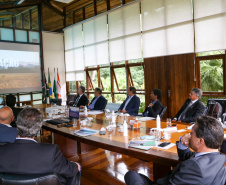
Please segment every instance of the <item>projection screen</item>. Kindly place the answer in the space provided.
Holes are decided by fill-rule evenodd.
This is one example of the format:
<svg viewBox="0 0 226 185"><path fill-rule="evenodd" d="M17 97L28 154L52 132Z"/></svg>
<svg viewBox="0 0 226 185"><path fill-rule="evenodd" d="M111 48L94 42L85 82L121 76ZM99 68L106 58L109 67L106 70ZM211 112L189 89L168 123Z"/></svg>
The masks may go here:
<svg viewBox="0 0 226 185"><path fill-rule="evenodd" d="M40 58L39 45L22 44L16 43L10 43L0 42L0 94L13 93L30 92L37 91L41 91L41 79L40 62Z"/></svg>

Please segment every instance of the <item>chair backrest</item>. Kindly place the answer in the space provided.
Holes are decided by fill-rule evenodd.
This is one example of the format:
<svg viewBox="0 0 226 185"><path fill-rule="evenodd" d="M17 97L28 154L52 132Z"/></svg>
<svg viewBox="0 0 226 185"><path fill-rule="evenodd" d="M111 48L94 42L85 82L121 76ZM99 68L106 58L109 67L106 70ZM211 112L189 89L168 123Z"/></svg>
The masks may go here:
<svg viewBox="0 0 226 185"><path fill-rule="evenodd" d="M109 100L105 99L105 103L104 108L105 109L108 101Z"/></svg>
<svg viewBox="0 0 226 185"><path fill-rule="evenodd" d="M120 105L121 104L115 103L107 103L106 108L107 109L109 109L111 113L113 110L116 111L119 109Z"/></svg>
<svg viewBox="0 0 226 185"><path fill-rule="evenodd" d="M62 99L51 99L50 101L50 105L51 103L61 106L62 102Z"/></svg>
<svg viewBox="0 0 226 185"><path fill-rule="evenodd" d="M67 104L68 106L72 106L74 104L74 100L76 95L74 94L69 94L67 97Z"/></svg>
<svg viewBox="0 0 226 185"><path fill-rule="evenodd" d="M207 116L211 116L215 118L221 118L222 112L222 107L220 103L213 101L211 101L208 105L208 109L206 114Z"/></svg>
<svg viewBox="0 0 226 185"><path fill-rule="evenodd" d="M61 183L57 175L53 174L31 175L7 174L0 174L0 185L61 185Z"/></svg>
<svg viewBox="0 0 226 185"><path fill-rule="evenodd" d="M165 107L164 105L163 108L159 116L160 116L161 119L164 115L167 109L166 105Z"/></svg>

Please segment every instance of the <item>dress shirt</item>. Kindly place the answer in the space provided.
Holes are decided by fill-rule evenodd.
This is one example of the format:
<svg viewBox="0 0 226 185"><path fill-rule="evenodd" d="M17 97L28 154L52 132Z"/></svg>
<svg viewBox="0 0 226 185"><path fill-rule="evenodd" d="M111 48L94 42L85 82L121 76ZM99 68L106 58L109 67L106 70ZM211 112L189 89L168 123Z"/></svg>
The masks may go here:
<svg viewBox="0 0 226 185"><path fill-rule="evenodd" d="M184 150L188 149L188 147L181 143L181 138L183 137L180 137L178 145L178 147L180 150ZM195 153L195 156L193 157L196 157L204 155L210 153L215 153L213 152L201 152L199 153Z"/></svg>
<svg viewBox="0 0 226 185"><path fill-rule="evenodd" d="M129 97L126 102L122 110L126 110L126 108L128 104L134 95L133 96L129 96Z"/></svg>
<svg viewBox="0 0 226 185"><path fill-rule="evenodd" d="M98 99L100 96L96 97L95 98L92 102L88 107L88 109L92 109L90 110L94 109L95 104Z"/></svg>
<svg viewBox="0 0 226 185"><path fill-rule="evenodd" d="M33 141L37 143L39 143L35 140L30 138L18 138L17 136L16 141L17 139L20 140L28 140Z"/></svg>
<svg viewBox="0 0 226 185"><path fill-rule="evenodd" d="M8 127L13 127L11 125L7 124L2 124L4 125ZM0 123L1 124L3 123Z"/></svg>

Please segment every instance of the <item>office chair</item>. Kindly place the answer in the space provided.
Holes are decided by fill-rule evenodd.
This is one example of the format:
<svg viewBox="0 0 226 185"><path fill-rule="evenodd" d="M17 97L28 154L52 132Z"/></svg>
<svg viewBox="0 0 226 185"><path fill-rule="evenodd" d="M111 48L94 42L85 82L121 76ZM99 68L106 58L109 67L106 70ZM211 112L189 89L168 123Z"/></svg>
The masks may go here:
<svg viewBox="0 0 226 185"><path fill-rule="evenodd" d="M209 116L213 117L217 119L217 118L221 118L222 114L222 108L221 104L215 101L210 101L207 106L208 108L206 115Z"/></svg>
<svg viewBox="0 0 226 185"><path fill-rule="evenodd" d="M62 103L62 99L51 99L50 102L51 105L52 103L57 105L61 106Z"/></svg>
<svg viewBox="0 0 226 185"><path fill-rule="evenodd" d="M106 108L108 100L106 98L104 108L103 110Z"/></svg>
<svg viewBox="0 0 226 185"><path fill-rule="evenodd" d="M164 105L163 108L159 116L160 116L161 119L164 115L167 109L166 105L165 107Z"/></svg>
<svg viewBox="0 0 226 185"><path fill-rule="evenodd" d="M69 106L73 106L75 100L75 96L77 96L73 94L69 94L67 98L67 105Z"/></svg>
<svg viewBox="0 0 226 185"><path fill-rule="evenodd" d="M0 174L0 185L61 185L61 183L57 175L51 173L51 174L34 175L30 175L12 174Z"/></svg>

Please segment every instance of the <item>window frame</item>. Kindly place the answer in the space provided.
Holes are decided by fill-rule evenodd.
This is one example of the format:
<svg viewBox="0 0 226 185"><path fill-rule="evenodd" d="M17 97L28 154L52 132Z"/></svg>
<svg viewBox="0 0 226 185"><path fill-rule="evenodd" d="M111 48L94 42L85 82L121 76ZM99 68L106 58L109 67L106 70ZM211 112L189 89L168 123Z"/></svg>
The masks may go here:
<svg viewBox="0 0 226 185"><path fill-rule="evenodd" d="M203 96L209 97L207 96L213 97L211 96L220 97L226 97L226 62L225 64L226 58L226 54L210 55L202 56L198 56L198 54L196 54L196 59L195 57L196 63L196 75L197 79L196 82L196 86L199 88L201 88L201 76L200 65L200 61L205 60L211 60L218 59L222 59L223 63L223 92L206 91L203 92ZM226 50L225 51L226 53Z"/></svg>

